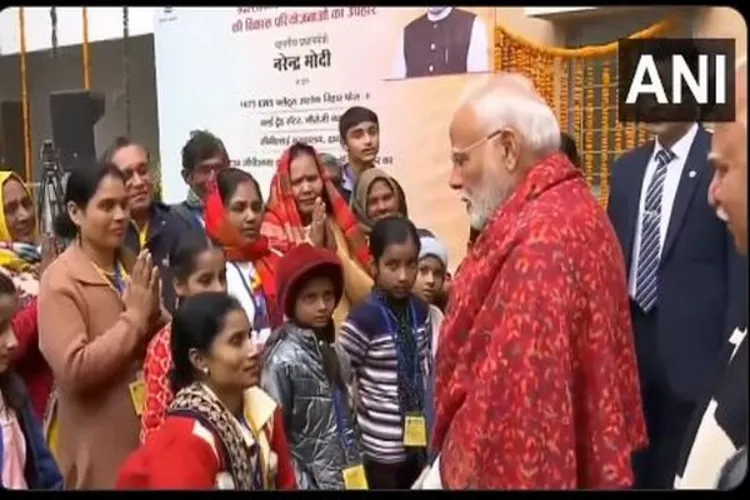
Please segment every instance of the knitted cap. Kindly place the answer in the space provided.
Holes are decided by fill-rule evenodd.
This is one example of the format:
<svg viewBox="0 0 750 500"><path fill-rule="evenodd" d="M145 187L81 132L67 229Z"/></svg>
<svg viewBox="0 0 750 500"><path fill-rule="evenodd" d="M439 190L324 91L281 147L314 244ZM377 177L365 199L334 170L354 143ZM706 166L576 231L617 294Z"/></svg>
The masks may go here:
<svg viewBox="0 0 750 500"><path fill-rule="evenodd" d="M443 244L433 237L427 236L420 237L420 249L419 260L429 256L437 258L447 270L448 264L448 256L447 251Z"/></svg>
<svg viewBox="0 0 750 500"><path fill-rule="evenodd" d="M276 274L278 293L278 306L289 319L293 316L294 306L294 301L301 286L313 276L327 276L333 281L336 304L340 301L343 294L344 283L342 266L338 257L334 252L304 243L294 247L281 258L277 267Z"/></svg>

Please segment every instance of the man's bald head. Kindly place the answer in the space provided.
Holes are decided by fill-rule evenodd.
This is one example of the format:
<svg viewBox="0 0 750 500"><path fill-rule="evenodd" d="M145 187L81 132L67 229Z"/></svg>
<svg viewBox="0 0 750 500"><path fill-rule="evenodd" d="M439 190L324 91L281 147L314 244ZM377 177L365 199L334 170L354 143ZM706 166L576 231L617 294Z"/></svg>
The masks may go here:
<svg viewBox="0 0 750 500"><path fill-rule="evenodd" d="M747 127L747 59L744 55L737 64L735 76L735 93L736 99L735 103L736 109L736 120Z"/></svg>
<svg viewBox="0 0 750 500"><path fill-rule="evenodd" d="M730 123L720 123L716 125L709 157L714 169L712 181L709 187L708 200L715 209L718 217L726 222L739 251L746 255L748 250L747 237L747 102L746 96L747 74L747 59L743 57L736 65L735 78L735 121Z"/></svg>
<svg viewBox="0 0 750 500"><path fill-rule="evenodd" d="M531 81L519 74L502 73L485 79L470 87L462 96L452 120L449 133L452 145L453 167L450 184L453 189L460 190L471 220L472 227L480 231L495 210L508 198L530 167L536 164L540 158L558 151L560 143L560 130L553 112L535 90Z"/></svg>

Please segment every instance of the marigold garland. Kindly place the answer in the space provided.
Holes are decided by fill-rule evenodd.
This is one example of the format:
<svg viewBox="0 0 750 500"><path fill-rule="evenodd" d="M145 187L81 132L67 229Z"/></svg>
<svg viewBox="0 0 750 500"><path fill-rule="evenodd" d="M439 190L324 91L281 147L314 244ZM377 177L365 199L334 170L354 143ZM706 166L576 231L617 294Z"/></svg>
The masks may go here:
<svg viewBox="0 0 750 500"><path fill-rule="evenodd" d="M532 81L540 95L556 110L561 131L571 133L578 145L587 182L593 186L595 170L598 174L601 202L606 203L609 191L610 162L623 152L648 139L648 133L638 124L631 123L623 124L617 119L612 124L610 113L614 108L614 116L618 117L617 105L619 97L616 66L617 42L571 49L545 46L518 35L501 26L496 26L495 33L494 63L496 70L521 73ZM677 14L629 36L630 40L664 36L678 24L679 18ZM594 146L595 100L598 86L594 84L594 63L602 60L601 79L601 145ZM599 168L595 169L599 157Z"/></svg>
<svg viewBox="0 0 750 500"><path fill-rule="evenodd" d="M559 87L559 102L558 102L560 129L564 132L569 133L569 87L570 83L569 78L569 64L567 59L564 59L559 56L556 56L556 64L555 66L560 76L557 80Z"/></svg>
<svg viewBox="0 0 750 500"><path fill-rule="evenodd" d="M611 109L610 100L610 95L611 77L610 73L609 60L603 61L602 74L601 100L602 104L601 136L600 155L601 153L599 182L600 188L600 203L605 204L608 197L609 185L609 173L610 151L608 145L610 130L609 118Z"/></svg>
<svg viewBox="0 0 750 500"><path fill-rule="evenodd" d="M583 65L583 60L577 58L573 60L574 80L573 84L574 96L573 110L574 114L573 132L576 144L580 149L583 144L582 138L583 138L582 132L584 127L583 118L584 109L583 100L583 74L584 70ZM582 160L584 158L580 155Z"/></svg>
<svg viewBox="0 0 750 500"><path fill-rule="evenodd" d="M584 109L585 126L584 131L584 140L583 149L585 157L584 162L584 169L586 180L589 186L593 186L594 166L594 146L593 142L594 124L594 109L592 105L594 102L594 88L593 63L589 61L584 61L585 75L584 83L585 95L585 102L592 104L587 104Z"/></svg>

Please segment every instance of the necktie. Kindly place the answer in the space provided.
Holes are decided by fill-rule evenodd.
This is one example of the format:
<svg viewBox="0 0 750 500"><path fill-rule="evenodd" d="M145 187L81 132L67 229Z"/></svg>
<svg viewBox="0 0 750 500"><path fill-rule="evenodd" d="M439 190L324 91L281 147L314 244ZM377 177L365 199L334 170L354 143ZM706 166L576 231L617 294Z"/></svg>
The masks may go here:
<svg viewBox="0 0 750 500"><path fill-rule="evenodd" d="M677 157L668 149L662 149L656 153L657 166L649 185L646 195L641 224L641 235L636 277L636 283L635 300L644 312L649 312L656 302L658 294L658 271L661 250L660 233L663 188L667 170L667 165Z"/></svg>

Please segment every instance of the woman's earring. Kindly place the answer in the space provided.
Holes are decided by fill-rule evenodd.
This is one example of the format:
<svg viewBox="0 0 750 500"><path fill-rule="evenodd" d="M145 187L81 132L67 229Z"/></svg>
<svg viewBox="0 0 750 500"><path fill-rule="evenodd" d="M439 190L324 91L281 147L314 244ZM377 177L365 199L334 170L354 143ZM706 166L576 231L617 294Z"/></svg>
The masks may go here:
<svg viewBox="0 0 750 500"><path fill-rule="evenodd" d="M203 371L203 373L207 378L209 374L209 369L208 367L204 367L202 371Z"/></svg>

